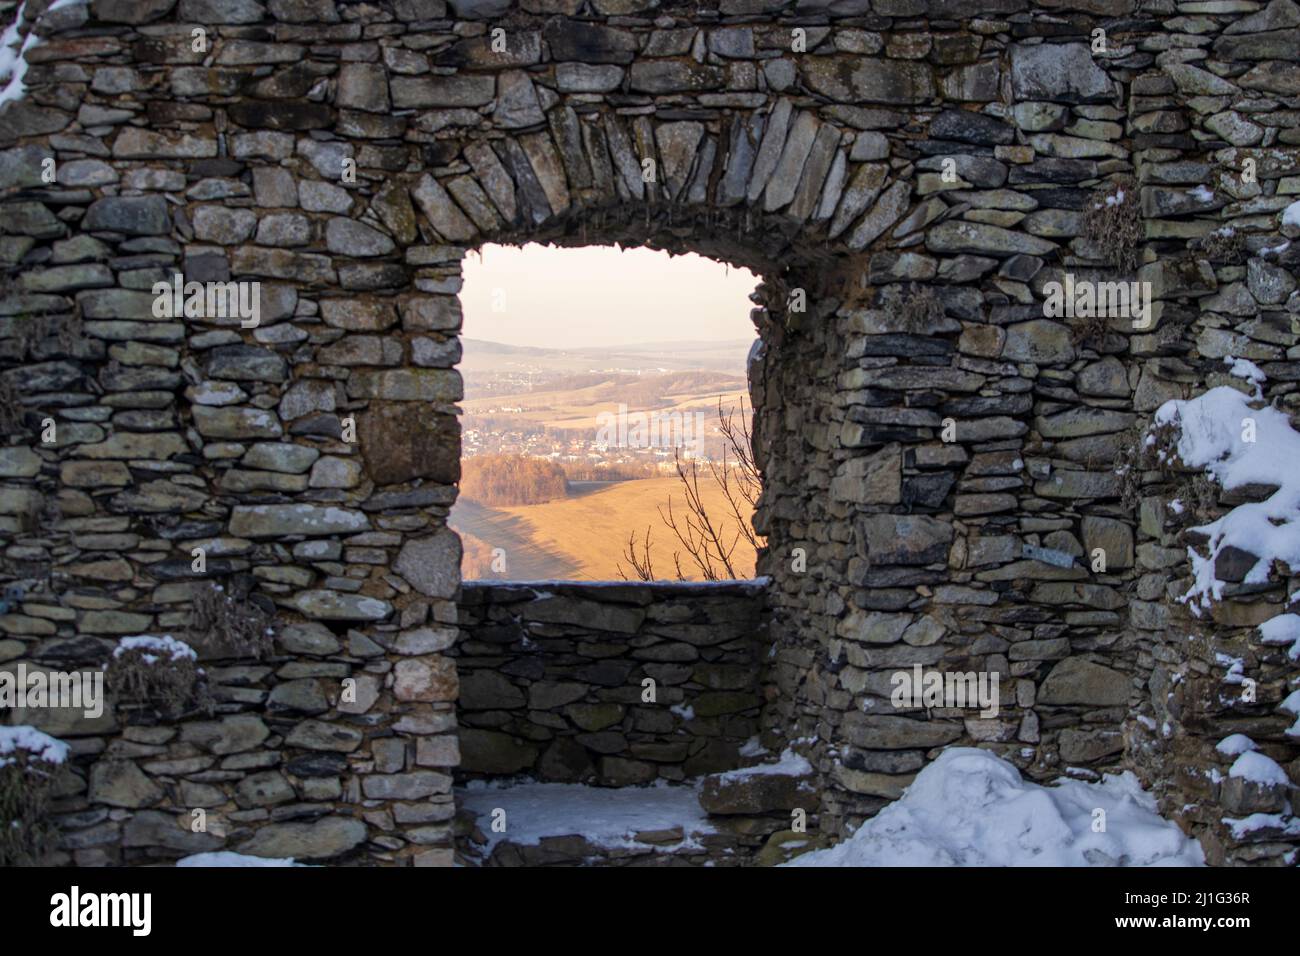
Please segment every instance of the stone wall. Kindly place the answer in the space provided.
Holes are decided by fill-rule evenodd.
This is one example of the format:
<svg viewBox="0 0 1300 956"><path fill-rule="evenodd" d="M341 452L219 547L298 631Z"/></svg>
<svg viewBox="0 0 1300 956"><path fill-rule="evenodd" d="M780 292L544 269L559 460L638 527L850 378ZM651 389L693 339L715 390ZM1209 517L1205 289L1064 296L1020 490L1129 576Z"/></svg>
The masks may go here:
<svg viewBox="0 0 1300 956"><path fill-rule="evenodd" d="M484 584L465 584L459 603L461 635L454 654L460 678L460 778L521 774L534 779L615 786L682 780L744 766L740 748L758 737L763 665L768 649L761 584Z"/></svg>
<svg viewBox="0 0 1300 956"><path fill-rule="evenodd" d="M1188 538L1159 524L1175 489L1163 475L1119 473L1136 458L1138 434L1159 404L1227 381L1225 356L1245 356L1262 363L1281 407L1294 408L1297 230L1279 222L1300 188L1300 155L1293 73L1294 5L1104 4L1059 17L1013 15L966 24L989 59L1010 67L998 80L965 94L966 106L874 113L871 135L884 137L893 167L914 170L917 196L875 243L862 302L810 310L797 324L765 325L765 347L751 373L766 485L759 522L770 543L758 569L771 577L779 695L770 718L791 739L810 739L824 780L822 826L830 830L879 809L941 745L987 745L1039 780L1127 762L1163 795L1162 809L1190 822L1208 845L1234 846L1218 816L1245 814L1253 800L1230 800L1215 780L1230 764L1212 746L1234 728L1251 727L1297 782L1296 745L1276 707L1297 678L1278 650L1246 660L1267 691L1256 706L1220 700L1188 722L1170 721L1161 745L1131 753L1172 673L1202 681L1177 685L1177 694L1221 695L1224 668L1214 641L1191 648L1180 631ZM1003 689L1001 714L985 721L968 710L902 713L889 702L892 674L916 664L945 671L997 672ZM1151 281L1155 300L1151 325L1045 317L1046 285L1068 274L1091 280L1125 277ZM1087 238L1084 214L1128 177L1135 179L1141 240L1135 272L1113 268L1110 244ZM1233 860L1282 859L1296 840L1268 827ZM906 319L912 280L930 287L943 308ZM956 157L963 183L954 190L935 178L943 157ZM1108 52L1089 58L1085 41L1097 27L1107 31ZM1255 800L1285 817L1285 787ZM1234 656L1259 636L1238 630ZM1278 609L1244 612L1243 625Z"/></svg>
<svg viewBox="0 0 1300 956"><path fill-rule="evenodd" d="M405 860L446 846L422 821L393 822L363 789L368 774L413 776L423 747L451 767L459 544L445 524L458 476L460 258L483 242L629 243L709 255L761 273L754 317L762 342L751 368L772 630L776 696L761 718L767 738L799 742L822 779L818 824L830 834L880 809L942 745L979 742L1041 779L1122 762L1127 715L1145 717L1164 674L1209 666L1164 631L1181 541L1138 504L1168 493L1159 476L1117 475L1146 416L1164 399L1203 391L1233 354L1263 362L1277 400L1291 408L1300 245L1279 217L1300 187L1294 0L985 0L732 0L687 4L646 0L372 0L96 0L59 7L28 0L20 30L43 38L27 49L26 94L0 111L1 261L8 281L0 294L0 509L5 583L23 589L1 620L0 664L101 661L122 635L185 633L196 594L215 583L275 611L279 629L320 624L341 647L318 655L279 644L268 662L214 661L222 716L255 715L268 735L237 760L166 728L57 727L78 749L77 771L58 810L104 830L100 860L116 858L117 827L147 812L190 813L179 778L196 772L228 802L252 775L283 767L289 800L365 821L367 853ZM323 713L325 726L364 736L337 771L340 799L287 770L314 751L271 703L280 681L316 680L328 706L347 670L385 675L374 714ZM1156 297L1149 326L1045 316L1047 285L1065 278L1143 280ZM891 675L912 665L1000 675L1000 714L891 706ZM153 287L181 273L188 282L262 282L258 326L218 313L160 315ZM144 806L117 806L91 779L102 757L122 755L165 778ZM1086 231L1087 211L1124 190L1138 242L1128 263L1120 234ZM1153 779L1174 780L1181 750L1156 747L1129 754ZM131 852L166 852L171 835L149 832ZM1170 722L1209 741L1222 722ZM1272 742L1295 776L1295 741ZM1196 803L1174 782L1167 804Z"/></svg>
<svg viewBox="0 0 1300 956"><path fill-rule="evenodd" d="M449 645L456 631L435 626L335 633L317 621L281 627L267 653L258 660L206 645L199 661L210 705L162 708L120 695L110 680L110 702L101 716L76 708L21 708L13 712L13 723L33 725L71 744L73 764L56 779L53 821L61 832L61 849L52 862L79 865L144 864L223 848L253 855L330 861L438 865L450 863L451 771L457 762L454 667L431 665L430 649ZM95 672L107 662L113 642L99 635L59 636L53 622L65 620L58 607L34 595L5 619L10 629L4 671Z"/></svg>
<svg viewBox="0 0 1300 956"><path fill-rule="evenodd" d="M1294 865L1300 830L1294 819L1295 788L1262 784L1229 774L1237 755L1216 748L1230 734L1248 735L1261 752L1282 766L1293 783L1300 772L1295 736L1286 734L1296 718L1278 707L1296 688L1296 663L1282 646L1264 644L1257 625L1294 607L1292 598L1299 583L1294 575L1283 575L1265 585L1240 583L1248 564L1219 568L1229 582L1221 603L1200 619L1175 600L1191 586L1183 546L1190 521L1168 508L1170 500L1185 500L1188 474L1153 483L1142 503L1139 554L1148 571L1131 601L1133 624L1139 642L1142 685L1136 707L1125 725L1126 761L1159 798L1162 811L1199 839L1210 864ZM1210 520L1222 514L1237 496L1209 493L1197 513ZM1224 825L1224 817L1241 823Z"/></svg>

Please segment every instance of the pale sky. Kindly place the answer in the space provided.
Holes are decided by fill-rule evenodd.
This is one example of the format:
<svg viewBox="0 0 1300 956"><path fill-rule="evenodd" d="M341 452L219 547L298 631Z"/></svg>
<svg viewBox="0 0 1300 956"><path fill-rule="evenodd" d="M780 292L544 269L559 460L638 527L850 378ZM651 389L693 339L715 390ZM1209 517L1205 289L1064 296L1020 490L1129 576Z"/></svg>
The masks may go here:
<svg viewBox="0 0 1300 956"><path fill-rule="evenodd" d="M614 347L646 342L751 340L756 333L748 314L754 305L747 298L759 282L752 273L693 254L676 256L644 248L622 250L609 246L560 248L532 243L520 248L489 244L463 259L464 286L461 295L465 337L513 345L564 348L591 346Z"/></svg>

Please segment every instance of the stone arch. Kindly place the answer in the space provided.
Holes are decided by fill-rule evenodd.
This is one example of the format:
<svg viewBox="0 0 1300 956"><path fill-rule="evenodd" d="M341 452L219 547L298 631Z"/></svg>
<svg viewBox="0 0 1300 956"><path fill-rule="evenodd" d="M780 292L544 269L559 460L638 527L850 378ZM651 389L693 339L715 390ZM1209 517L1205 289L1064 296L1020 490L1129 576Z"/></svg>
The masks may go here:
<svg viewBox="0 0 1300 956"><path fill-rule="evenodd" d="M613 110L578 112L567 106L553 109L549 128L520 134L506 126L447 142L446 150L464 157L459 167L436 176L424 172L411 191L437 237L456 244L492 241L505 234L537 241L570 241L585 228L618 224L609 218L618 210L630 221L633 207L646 220L637 241L653 241L671 250L674 231L679 245L692 227L706 227L691 241L710 245L711 254L772 270L832 264L835 258L863 249L906 211L910 190L882 165L850 161L845 127L776 97L762 109L727 112L705 120L622 118ZM728 244L723 237L733 229L738 239Z"/></svg>

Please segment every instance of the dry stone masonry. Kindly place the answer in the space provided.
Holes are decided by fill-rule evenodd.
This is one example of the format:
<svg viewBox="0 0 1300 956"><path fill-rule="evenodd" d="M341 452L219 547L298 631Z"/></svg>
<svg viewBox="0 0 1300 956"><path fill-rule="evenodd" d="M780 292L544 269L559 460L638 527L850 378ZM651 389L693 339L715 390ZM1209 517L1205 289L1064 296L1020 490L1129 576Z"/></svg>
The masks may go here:
<svg viewBox="0 0 1300 956"><path fill-rule="evenodd" d="M990 746L1036 780L1131 766L1217 862L1294 863L1300 754L1278 704L1296 689L1297 667L1255 627L1287 607L1295 574L1281 566L1266 584L1230 584L1209 621L1182 605L1195 538L1169 501L1197 501L1205 521L1240 499L1143 459L1140 433L1160 403L1235 382L1226 359L1248 359L1266 374L1265 400L1296 413L1300 190L1300 7L1292 0L369 0L30 0L0 5L25 53L0 95L0 525L5 593L0 670L97 671L129 635L193 639L207 692L164 708L122 698L98 717L33 707L8 714L70 744L53 806L62 863L138 863L213 849L341 862L444 865L452 860L453 775L524 771L620 784L722 770L755 731L771 754L793 745L813 766L818 796L808 827L830 838L882 808L947 744ZM460 259L480 244L528 242L637 244L703 254L760 272L750 373L761 472L762 586L723 592L460 587L458 538L445 525L459 473ZM893 704L892 675L915 668L999 676L999 710ZM1215 744L1240 731L1287 771L1288 781L1242 785ZM1122 315L1053 308L1053 295L1097 282L1137 283ZM696 717L643 713L635 702L647 675ZM1229 826L1259 812L1268 826Z"/></svg>
<svg viewBox="0 0 1300 956"><path fill-rule="evenodd" d="M753 584L693 585L495 585L465 584L459 604L462 634L455 655L460 679L460 773L467 778L523 774L533 779L619 786L681 780L740 767L744 745L758 737L763 659L768 645L759 586Z"/></svg>

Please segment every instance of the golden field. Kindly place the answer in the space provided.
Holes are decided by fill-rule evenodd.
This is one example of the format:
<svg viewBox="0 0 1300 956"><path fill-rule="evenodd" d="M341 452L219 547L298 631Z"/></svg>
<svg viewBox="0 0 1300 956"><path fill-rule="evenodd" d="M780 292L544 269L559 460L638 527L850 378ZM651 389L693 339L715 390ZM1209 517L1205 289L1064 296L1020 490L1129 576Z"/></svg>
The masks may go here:
<svg viewBox="0 0 1300 956"><path fill-rule="evenodd" d="M620 565L629 579L636 577L625 555L629 533L636 531L639 543L650 527L651 551L656 579L677 580L674 551L681 555L682 575L688 580L703 580L703 576L658 514L661 505L666 511L670 497L680 522L685 518L685 500L680 479L673 476L608 483L575 483L567 497L540 504L489 508L463 499L453 507L450 523L466 542L465 579L537 580L541 579L620 580ZM736 537L736 525L722 491L704 468L699 483L707 511L725 531L724 542ZM753 577L756 553L742 535L731 558L738 577ZM496 574L486 569L494 548L505 549L506 570Z"/></svg>

